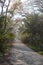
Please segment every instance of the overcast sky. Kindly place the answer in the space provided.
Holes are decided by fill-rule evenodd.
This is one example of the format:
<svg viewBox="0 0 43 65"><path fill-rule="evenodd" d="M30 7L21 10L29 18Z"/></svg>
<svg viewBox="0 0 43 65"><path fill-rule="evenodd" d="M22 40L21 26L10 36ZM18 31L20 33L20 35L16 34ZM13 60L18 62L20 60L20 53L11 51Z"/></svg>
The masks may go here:
<svg viewBox="0 0 43 65"><path fill-rule="evenodd" d="M26 0L20 0L23 2L28 1Z"/></svg>
<svg viewBox="0 0 43 65"><path fill-rule="evenodd" d="M30 13L31 14L31 12L33 12L33 9L36 10L36 12L39 12L37 11L37 7L33 7L33 2L34 2L34 0L21 0L22 1L23 11L24 13ZM20 14L17 14L15 15L15 18L17 17L17 18L20 17L21 18L21 15ZM14 0L11 0L12 2L10 3L10 7L12 3L14 3L16 0L14 1ZM6 0L6 3L5 4L8 4L8 0ZM6 8L4 8L4 12L6 10ZM1 11L1 7L0 7L0 11ZM13 1L14 1L14 2ZM32 4L32 5L31 5Z"/></svg>
<svg viewBox="0 0 43 65"><path fill-rule="evenodd" d="M34 13L35 10L36 13L40 13L39 12L37 9L39 8L35 7L34 6L34 1L36 0L20 0L22 1L23 11L23 15L25 13L29 14ZM19 14L17 14L16 13L15 18L19 18L17 17L21 18L23 17Z"/></svg>

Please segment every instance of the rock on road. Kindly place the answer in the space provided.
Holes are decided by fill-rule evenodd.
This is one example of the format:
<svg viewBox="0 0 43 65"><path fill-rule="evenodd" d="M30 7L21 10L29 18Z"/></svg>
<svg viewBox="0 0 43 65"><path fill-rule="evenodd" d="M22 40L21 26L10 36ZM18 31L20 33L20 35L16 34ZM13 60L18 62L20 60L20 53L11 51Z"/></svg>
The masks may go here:
<svg viewBox="0 0 43 65"><path fill-rule="evenodd" d="M43 65L43 56L42 56L35 52L31 49L29 48L20 41L19 40L15 42L15 44L14 42L10 51L10 57L9 58L11 65Z"/></svg>

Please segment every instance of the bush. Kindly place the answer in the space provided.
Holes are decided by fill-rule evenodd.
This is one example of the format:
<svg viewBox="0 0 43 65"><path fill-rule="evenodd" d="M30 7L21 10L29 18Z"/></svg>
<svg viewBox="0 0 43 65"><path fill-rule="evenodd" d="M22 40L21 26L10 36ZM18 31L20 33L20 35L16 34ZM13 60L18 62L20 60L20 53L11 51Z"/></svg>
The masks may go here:
<svg viewBox="0 0 43 65"><path fill-rule="evenodd" d="M29 17L26 18L28 19L24 21L25 23L25 28L27 29L23 29L26 31L22 33L21 36L22 42L26 42L24 43L26 44L36 51L39 51L37 52L42 51L43 51L43 19L39 18L42 16L40 14L40 16L37 14L35 14ZM24 35L27 34L29 35ZM29 18L30 18L30 19L29 20Z"/></svg>
<svg viewBox="0 0 43 65"><path fill-rule="evenodd" d="M33 50L38 51L43 51L43 44L42 39L38 36L40 35L34 35L34 36L30 33L26 34L28 33L22 33L21 38L22 42L23 42L27 45L31 47Z"/></svg>
<svg viewBox="0 0 43 65"><path fill-rule="evenodd" d="M5 32L5 35L1 35L0 38L0 53L5 54L9 48L9 44L11 44L13 42L14 38L14 34L10 32L6 34Z"/></svg>
<svg viewBox="0 0 43 65"><path fill-rule="evenodd" d="M12 43L15 37L15 34L12 33L12 29L11 31L9 26L8 28L8 24L10 26L9 24L11 23L7 24L6 22L6 26L7 28L4 29L4 24L5 26L4 21L4 16L1 16L0 19L0 55L3 55L9 50L10 46L9 47L10 43ZM8 20L7 21L8 23Z"/></svg>
<svg viewBox="0 0 43 65"><path fill-rule="evenodd" d="M25 43L29 42L28 41L28 34L26 33L22 33L21 38L21 40Z"/></svg>

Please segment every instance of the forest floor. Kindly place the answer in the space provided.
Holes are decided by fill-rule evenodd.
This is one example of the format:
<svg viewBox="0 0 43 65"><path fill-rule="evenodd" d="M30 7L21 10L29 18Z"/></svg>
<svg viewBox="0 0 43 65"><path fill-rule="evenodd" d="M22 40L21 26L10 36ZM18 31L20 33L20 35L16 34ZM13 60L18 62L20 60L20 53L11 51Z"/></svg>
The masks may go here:
<svg viewBox="0 0 43 65"><path fill-rule="evenodd" d="M2 63L2 65L39 65L43 65L43 56L39 55L38 53L33 51L33 50L29 48L19 40L16 40L15 43L13 43L9 52L10 56L9 54L9 57L6 58L8 58L6 62ZM7 63L8 64L6 64L6 63Z"/></svg>

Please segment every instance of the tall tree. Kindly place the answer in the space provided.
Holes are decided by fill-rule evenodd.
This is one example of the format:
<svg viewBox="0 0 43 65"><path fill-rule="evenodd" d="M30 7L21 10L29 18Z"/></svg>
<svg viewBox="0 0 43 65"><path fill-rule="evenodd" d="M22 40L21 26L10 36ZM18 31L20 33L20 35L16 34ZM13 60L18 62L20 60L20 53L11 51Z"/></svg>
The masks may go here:
<svg viewBox="0 0 43 65"><path fill-rule="evenodd" d="M7 0L0 0L1 12L0 14L1 14L1 16L4 16L4 29L6 29L6 20L8 15L9 16L11 20L12 17L14 16L14 12L16 9L17 11L19 10L20 11L21 8L21 0L17 0L17 1L15 1L13 0L13 3L12 3L12 0L8 0L8 1ZM7 3L8 2L8 3ZM11 3L12 3L12 4ZM5 11L4 11L5 10Z"/></svg>

